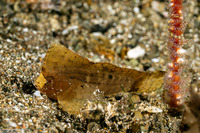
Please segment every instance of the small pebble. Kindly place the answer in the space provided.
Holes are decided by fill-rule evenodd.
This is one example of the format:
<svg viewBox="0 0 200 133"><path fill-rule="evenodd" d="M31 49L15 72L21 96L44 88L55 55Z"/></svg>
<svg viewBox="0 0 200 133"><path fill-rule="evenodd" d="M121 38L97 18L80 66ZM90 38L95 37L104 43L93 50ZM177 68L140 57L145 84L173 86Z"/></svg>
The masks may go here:
<svg viewBox="0 0 200 133"><path fill-rule="evenodd" d="M150 113L159 113L163 112L163 110L157 107L153 106L150 106L146 108L146 111Z"/></svg>
<svg viewBox="0 0 200 133"><path fill-rule="evenodd" d="M132 102L135 103L139 102L140 101L140 97L137 95L133 95L131 98Z"/></svg>
<svg viewBox="0 0 200 133"><path fill-rule="evenodd" d="M42 98L40 91L38 91L38 90L33 93L33 94L38 97Z"/></svg>
<svg viewBox="0 0 200 133"><path fill-rule="evenodd" d="M137 111L135 112L134 113L134 117L136 120L140 120L144 118L143 117L141 113Z"/></svg>
<svg viewBox="0 0 200 133"><path fill-rule="evenodd" d="M153 57L152 62L158 63L159 61L159 59L158 58L154 58Z"/></svg>
<svg viewBox="0 0 200 133"><path fill-rule="evenodd" d="M128 58L135 58L135 59L139 57L143 57L145 53L145 51L142 47L138 46L134 48L129 50L127 54Z"/></svg>
<svg viewBox="0 0 200 133"><path fill-rule="evenodd" d="M17 124L15 122L9 121L9 125L12 127L17 127Z"/></svg>

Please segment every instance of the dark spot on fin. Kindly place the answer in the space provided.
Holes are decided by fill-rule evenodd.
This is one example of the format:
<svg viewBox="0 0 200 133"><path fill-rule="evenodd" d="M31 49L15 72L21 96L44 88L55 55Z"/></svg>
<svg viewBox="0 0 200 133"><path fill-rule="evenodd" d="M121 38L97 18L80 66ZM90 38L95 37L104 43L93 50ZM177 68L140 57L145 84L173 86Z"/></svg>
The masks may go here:
<svg viewBox="0 0 200 133"><path fill-rule="evenodd" d="M113 77L110 73L109 75L109 79L112 79Z"/></svg>

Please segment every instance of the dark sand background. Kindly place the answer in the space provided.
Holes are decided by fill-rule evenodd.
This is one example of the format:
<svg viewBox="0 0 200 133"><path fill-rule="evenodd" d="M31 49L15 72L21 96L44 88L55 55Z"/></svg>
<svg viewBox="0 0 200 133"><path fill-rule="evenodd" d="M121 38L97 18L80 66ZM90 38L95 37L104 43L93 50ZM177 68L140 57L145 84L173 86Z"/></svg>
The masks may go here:
<svg viewBox="0 0 200 133"><path fill-rule="evenodd" d="M79 116L73 116L61 110L58 106L57 102L50 99L36 90L33 84L35 79L39 74L43 59L50 44L56 42L60 43L84 57L96 62L109 62L119 66L132 68L145 71L166 70L166 65L168 54L166 47L168 32L168 23L167 6L166 1L160 0L95 0L2 0L0 2L0 132L71 132L152 132L190 132L195 133L199 132L200 110L200 98L199 94L200 78L199 64L200 59L199 34L200 17L199 10L200 3L196 0L190 0L185 2L185 18L189 23L186 29L185 38L189 40L184 47L188 52L190 56L185 59L187 68L186 71L191 77L192 83L190 87L192 99L185 104L186 111L183 114L175 110L170 110L162 99L162 88L154 92L147 94L122 93L111 97L104 97L103 93L97 91L93 96L93 101L88 102L82 110ZM134 105L130 101L129 97L130 95ZM139 56L135 50L139 51Z"/></svg>

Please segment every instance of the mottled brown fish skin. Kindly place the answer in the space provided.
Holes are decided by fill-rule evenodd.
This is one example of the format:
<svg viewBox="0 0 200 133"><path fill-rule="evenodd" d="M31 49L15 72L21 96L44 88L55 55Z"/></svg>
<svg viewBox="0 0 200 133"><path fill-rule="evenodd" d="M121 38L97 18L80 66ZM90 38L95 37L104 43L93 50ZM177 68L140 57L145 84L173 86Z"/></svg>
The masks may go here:
<svg viewBox="0 0 200 133"><path fill-rule="evenodd" d="M123 91L121 87L123 84L123 88L127 91L147 92L152 91L161 87L163 83L164 72L157 71L150 73L141 71L137 71L132 69L118 67L109 63L96 63L92 62L87 59L80 56L66 48L65 46L56 43L51 45L45 57L44 62L42 67L42 71L35 83L36 88L49 97L55 99L62 99L63 102L70 101L75 101L80 100L84 101L91 96L95 89L99 89L104 92L105 96L106 95L114 94Z"/></svg>

